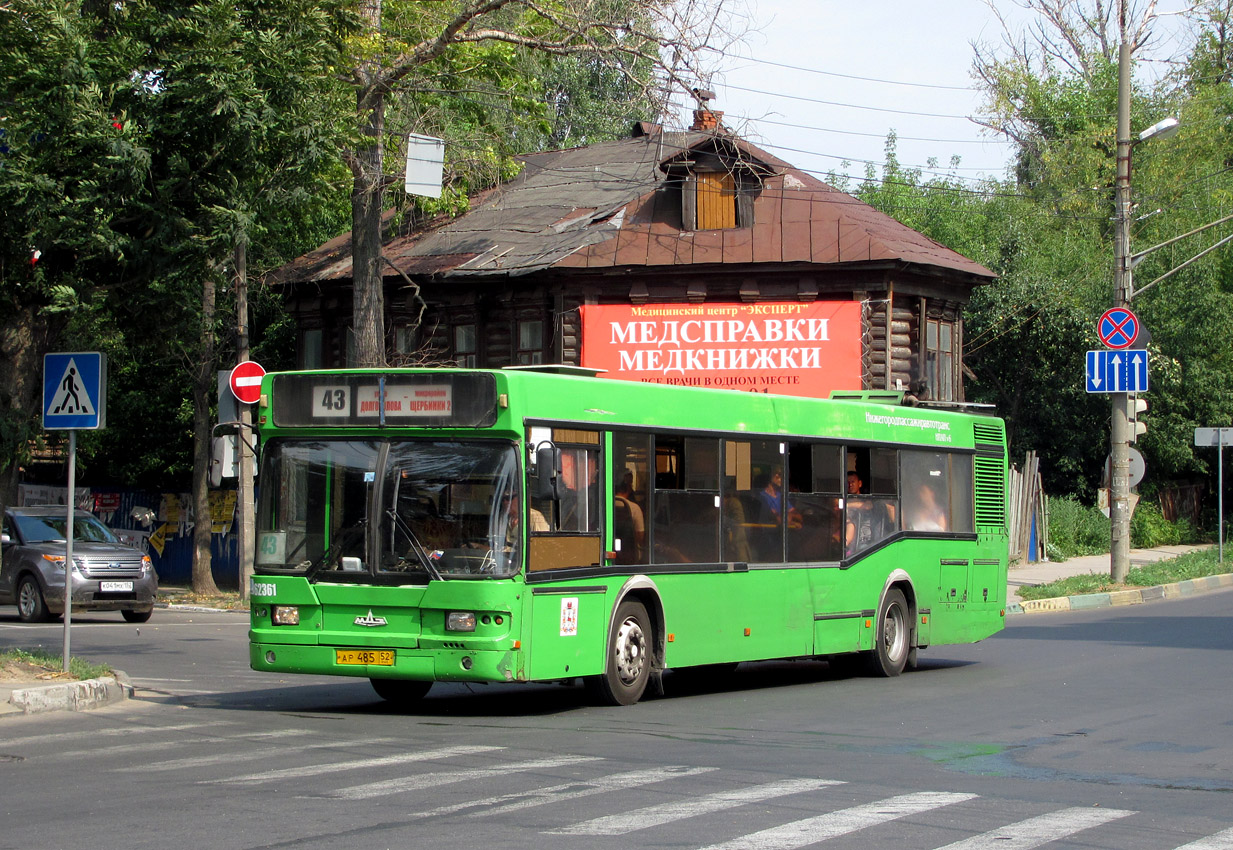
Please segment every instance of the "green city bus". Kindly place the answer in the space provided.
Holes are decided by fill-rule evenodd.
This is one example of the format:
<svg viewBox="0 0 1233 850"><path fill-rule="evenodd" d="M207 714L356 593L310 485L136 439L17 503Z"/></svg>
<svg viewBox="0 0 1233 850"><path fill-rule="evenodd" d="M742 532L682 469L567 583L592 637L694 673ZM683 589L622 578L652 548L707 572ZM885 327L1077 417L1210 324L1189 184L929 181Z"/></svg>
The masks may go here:
<svg viewBox="0 0 1233 850"><path fill-rule="evenodd" d="M380 697L401 703L422 699L434 682L584 682L603 704L633 704L665 670L691 668L717 677L744 661L816 657L883 676L898 676L928 646L979 641L1004 627L1008 556L1004 422L959 406L905 405L899 392L837 393L826 400L611 380L572 367L521 367L498 370L433 368L270 373L263 380L257 418L261 449L254 573L251 584L251 665L255 670L366 677Z"/></svg>

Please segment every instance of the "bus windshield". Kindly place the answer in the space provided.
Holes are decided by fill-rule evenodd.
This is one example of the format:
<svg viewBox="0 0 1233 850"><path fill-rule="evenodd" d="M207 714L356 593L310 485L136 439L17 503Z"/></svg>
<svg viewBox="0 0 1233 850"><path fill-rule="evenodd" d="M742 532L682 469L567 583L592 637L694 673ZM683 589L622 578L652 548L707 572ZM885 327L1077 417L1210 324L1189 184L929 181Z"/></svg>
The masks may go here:
<svg viewBox="0 0 1233 850"><path fill-rule="evenodd" d="M514 444L506 441L473 441L346 439L281 439L268 442L263 451L260 500L257 512L255 568L257 572L306 575L315 581L364 581L375 578L384 583L422 583L430 578L508 576L517 571L521 561L521 529L518 520L518 462Z"/></svg>

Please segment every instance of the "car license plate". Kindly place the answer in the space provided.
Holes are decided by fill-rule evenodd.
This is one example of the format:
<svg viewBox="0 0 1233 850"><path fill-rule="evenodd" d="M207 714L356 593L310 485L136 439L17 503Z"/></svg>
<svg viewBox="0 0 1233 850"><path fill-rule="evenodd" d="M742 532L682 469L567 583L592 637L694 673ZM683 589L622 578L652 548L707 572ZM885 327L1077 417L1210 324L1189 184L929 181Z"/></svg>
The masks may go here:
<svg viewBox="0 0 1233 850"><path fill-rule="evenodd" d="M336 663L340 665L366 665L393 666L395 654L393 650L350 650L336 649Z"/></svg>
<svg viewBox="0 0 1233 850"><path fill-rule="evenodd" d="M133 581L100 581L100 592L131 592L133 589Z"/></svg>

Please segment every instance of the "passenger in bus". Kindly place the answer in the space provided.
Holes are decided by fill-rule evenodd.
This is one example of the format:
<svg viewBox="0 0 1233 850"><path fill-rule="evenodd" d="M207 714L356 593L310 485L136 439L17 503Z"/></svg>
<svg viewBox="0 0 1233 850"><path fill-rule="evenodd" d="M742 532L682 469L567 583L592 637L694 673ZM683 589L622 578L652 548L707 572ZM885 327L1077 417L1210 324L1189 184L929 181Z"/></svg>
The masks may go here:
<svg viewBox="0 0 1233 850"><path fill-rule="evenodd" d="M847 490L848 496L846 504L847 518L845 528L845 555L851 555L868 547L875 541L875 520L873 504L870 500L852 497L863 495L864 483L857 471L848 471L847 476Z"/></svg>
<svg viewBox="0 0 1233 850"><path fill-rule="evenodd" d="M786 503L788 515L788 524L790 528L800 528L802 523L800 514L784 494L783 488L782 471L776 467L772 472L766 486L758 492L758 497L769 515L767 518L777 524L782 522L784 508Z"/></svg>
<svg viewBox="0 0 1233 850"><path fill-rule="evenodd" d="M614 536L621 540L621 550L618 557L618 563L625 564L642 563L645 541L645 518L641 508L633 499L633 476L631 472L626 472L616 487L613 500L614 516Z"/></svg>
<svg viewBox="0 0 1233 850"><path fill-rule="evenodd" d="M520 498L517 491L504 496L502 500L506 507L508 519L506 525L506 549L512 551L520 544L522 535L522 513L520 505ZM550 530L548 522L540 510L532 506L529 510L529 527L531 532L546 532Z"/></svg>
<svg viewBox="0 0 1233 850"><path fill-rule="evenodd" d="M909 520L909 529L921 531L944 532L948 529L946 514L939 504L935 489L927 483L922 483L918 489L916 501L911 507L911 516Z"/></svg>

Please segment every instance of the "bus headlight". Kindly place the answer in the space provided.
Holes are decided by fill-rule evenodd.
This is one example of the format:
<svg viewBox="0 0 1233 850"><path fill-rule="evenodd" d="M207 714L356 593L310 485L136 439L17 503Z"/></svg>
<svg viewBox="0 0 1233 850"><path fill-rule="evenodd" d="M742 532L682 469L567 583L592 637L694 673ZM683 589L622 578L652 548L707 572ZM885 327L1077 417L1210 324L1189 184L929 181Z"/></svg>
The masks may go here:
<svg viewBox="0 0 1233 850"><path fill-rule="evenodd" d="M446 629L449 631L474 632L476 628L476 616L474 612L447 612Z"/></svg>
<svg viewBox="0 0 1233 850"><path fill-rule="evenodd" d="M275 605L271 607L271 617L273 625L298 625L300 621L299 611L297 606Z"/></svg>

